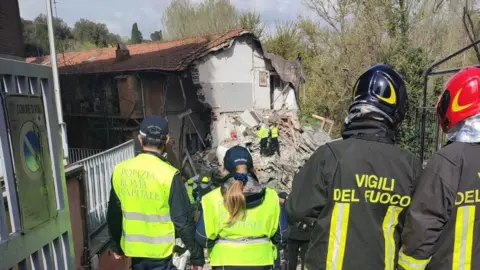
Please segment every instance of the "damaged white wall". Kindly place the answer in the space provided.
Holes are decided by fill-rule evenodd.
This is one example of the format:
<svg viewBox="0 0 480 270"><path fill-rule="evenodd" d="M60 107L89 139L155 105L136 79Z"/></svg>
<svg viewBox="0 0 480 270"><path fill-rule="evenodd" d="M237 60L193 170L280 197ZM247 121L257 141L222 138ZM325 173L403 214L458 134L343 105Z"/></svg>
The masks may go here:
<svg viewBox="0 0 480 270"><path fill-rule="evenodd" d="M261 49L255 41L248 37L237 38L230 47L208 55L196 61L195 65L198 70L201 89L200 90L205 96L205 100L215 111L222 112L239 112L249 109L270 109L271 100L270 95L270 85L269 70L272 70L268 62L263 56Z"/></svg>
<svg viewBox="0 0 480 270"><path fill-rule="evenodd" d="M273 76L274 85L273 100L273 109L277 110L282 109L293 110L297 110L298 106L296 101L295 92L290 83L283 82L278 76Z"/></svg>
<svg viewBox="0 0 480 270"><path fill-rule="evenodd" d="M271 106L270 70L273 70L268 61L264 57L261 49L257 42L249 37L242 37L236 39L230 47L206 56L196 61L195 65L198 72L200 90L205 97L205 102L212 106L212 111L216 114L217 120L213 122L211 127L213 144L214 147L221 141L229 137L232 130L236 127L230 123L232 115L236 115L248 109L269 110Z"/></svg>

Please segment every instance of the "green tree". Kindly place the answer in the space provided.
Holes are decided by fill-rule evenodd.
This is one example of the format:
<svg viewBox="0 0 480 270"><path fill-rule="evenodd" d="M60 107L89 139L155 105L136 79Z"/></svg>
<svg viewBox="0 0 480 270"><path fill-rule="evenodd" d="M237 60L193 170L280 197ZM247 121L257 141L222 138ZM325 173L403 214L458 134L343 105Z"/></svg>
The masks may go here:
<svg viewBox="0 0 480 270"><path fill-rule="evenodd" d="M198 3L193 3L189 0L173 0L163 13L162 17L162 21L164 28L165 35L171 39L176 39L201 35L218 33L233 29L242 27L242 21L248 30L257 31L256 34L261 34L260 29L261 29L259 17L254 13L246 14L243 20L241 18L241 14L229 0L203 0ZM255 21L258 25L254 25Z"/></svg>
<svg viewBox="0 0 480 270"><path fill-rule="evenodd" d="M156 31L152 33L151 33L150 37L152 41L162 41L163 39L163 34L161 29L160 31Z"/></svg>
<svg viewBox="0 0 480 270"><path fill-rule="evenodd" d="M143 40L143 36L141 32L139 31L137 23L135 22L132 27L131 36L131 43L134 44L138 44L142 42Z"/></svg>
<svg viewBox="0 0 480 270"><path fill-rule="evenodd" d="M261 21L261 19L260 14L259 14L254 11L250 11L252 12L247 12L240 15L239 19L239 23L242 28L249 31L250 32L254 33L257 38L261 38L263 34L265 27Z"/></svg>
<svg viewBox="0 0 480 270"><path fill-rule="evenodd" d="M22 20L23 26L23 32L26 52L27 56L37 56L48 55L50 52L47 22L47 18L45 14L40 14L32 21ZM54 30L54 35L57 49L59 52L67 50L69 42L73 37L70 27L61 19L55 17L53 22Z"/></svg>
<svg viewBox="0 0 480 270"><path fill-rule="evenodd" d="M286 59L295 59L302 50L302 45L299 41L301 40L301 31L298 27L296 22L287 21L276 25L274 34L267 37L266 44L268 51L275 54L281 56Z"/></svg>
<svg viewBox="0 0 480 270"><path fill-rule="evenodd" d="M80 20L76 22L72 31L76 41L84 42L88 42L93 44L97 47L106 47L110 45L116 44L120 39L117 35L110 33L106 25L107 24L99 23L84 19L80 19Z"/></svg>

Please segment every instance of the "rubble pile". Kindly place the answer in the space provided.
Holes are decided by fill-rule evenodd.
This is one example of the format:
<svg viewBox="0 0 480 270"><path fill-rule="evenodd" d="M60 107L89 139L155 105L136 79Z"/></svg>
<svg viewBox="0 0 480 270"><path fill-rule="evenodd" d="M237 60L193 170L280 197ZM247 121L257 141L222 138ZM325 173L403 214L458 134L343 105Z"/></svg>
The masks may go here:
<svg viewBox="0 0 480 270"><path fill-rule="evenodd" d="M257 176L262 183L278 191L289 191L295 174L304 164L318 147L331 140L329 136L320 129L309 126L301 127L292 113L288 112L279 112L262 114L254 111L246 111L242 114L232 118L233 129L231 130L229 138L222 141L216 148L197 153L191 157L196 167L211 168L219 168L222 164L224 154L231 146L240 145L247 147L251 152ZM270 156L262 156L260 153L260 145L257 133L257 127L263 123L268 125L275 122L278 123L280 151L280 157L275 153Z"/></svg>

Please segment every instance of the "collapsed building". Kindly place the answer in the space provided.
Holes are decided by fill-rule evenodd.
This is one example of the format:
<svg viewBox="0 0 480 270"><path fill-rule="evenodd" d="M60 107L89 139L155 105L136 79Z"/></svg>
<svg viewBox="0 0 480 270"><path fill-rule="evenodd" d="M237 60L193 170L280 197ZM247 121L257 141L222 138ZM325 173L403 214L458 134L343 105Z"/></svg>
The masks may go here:
<svg viewBox="0 0 480 270"><path fill-rule="evenodd" d="M115 47L57 54L60 77L64 117L66 123L71 156L80 159L104 149L110 148L135 137L142 119L149 115L162 115L168 118L172 142L170 156L176 166L182 166L186 156L224 145L233 131L251 138L253 126L238 126L233 119L241 120L241 115L247 110L253 110L261 120L273 112L286 111L296 123L301 84L305 81L300 61L301 57L296 60L287 60L267 52L259 41L252 33L239 29L220 34L160 42L149 42L131 45L119 44ZM51 64L50 56L29 58L27 62L44 65ZM284 145L288 140L281 137L280 142ZM301 129L297 128L293 130L298 133Z"/></svg>
<svg viewBox="0 0 480 270"><path fill-rule="evenodd" d="M222 166L223 155L231 146L240 145L247 147L251 152L255 168L255 172L261 183L278 191L290 191L294 175L304 164L318 147L331 140L327 132L324 132L320 127L304 126L300 126L297 116L295 111L282 110L274 111L265 111L261 112L255 111L247 110L240 114L228 117L231 125L230 136L226 138L215 148L209 149L205 151L198 152L191 157L192 166L194 166L196 171L195 173L213 171ZM272 124L277 122L279 131L280 155L274 153L266 155L260 155L260 143L257 134L257 127L263 124Z"/></svg>

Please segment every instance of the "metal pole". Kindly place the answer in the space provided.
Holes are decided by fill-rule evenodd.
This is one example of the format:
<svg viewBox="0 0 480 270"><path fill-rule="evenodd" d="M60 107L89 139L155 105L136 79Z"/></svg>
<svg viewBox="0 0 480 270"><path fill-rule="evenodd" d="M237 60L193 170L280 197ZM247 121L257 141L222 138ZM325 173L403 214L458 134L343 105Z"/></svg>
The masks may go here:
<svg viewBox="0 0 480 270"><path fill-rule="evenodd" d="M56 108L59 127L60 135L62 141L63 157L64 165L68 164L67 163L68 157L68 146L66 132L66 125L64 122L63 118L62 103L60 89L57 60L55 46L55 41L53 23L53 7L52 0L46 0L47 8L47 20L49 40L51 61L53 80L54 92L54 96Z"/></svg>

